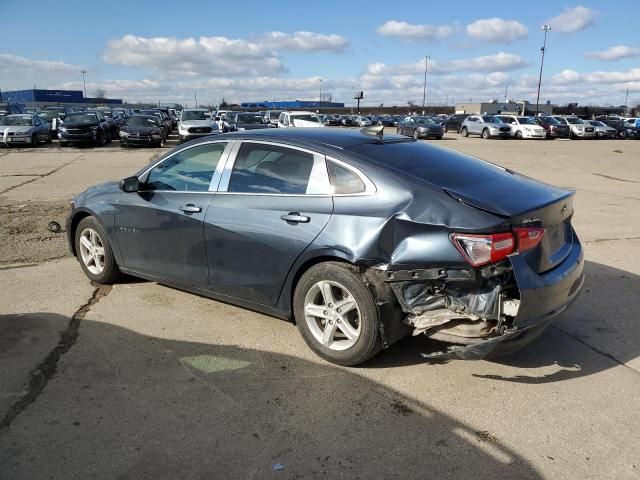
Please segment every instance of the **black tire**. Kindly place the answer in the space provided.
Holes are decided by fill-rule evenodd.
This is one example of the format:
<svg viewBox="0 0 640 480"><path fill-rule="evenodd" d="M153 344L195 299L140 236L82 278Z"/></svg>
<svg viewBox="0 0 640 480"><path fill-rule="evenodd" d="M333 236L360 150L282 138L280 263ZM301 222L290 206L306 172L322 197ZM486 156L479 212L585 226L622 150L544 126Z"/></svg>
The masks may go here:
<svg viewBox="0 0 640 480"><path fill-rule="evenodd" d="M69 147L68 146L68 142L64 141L60 141L59 144L61 148Z"/></svg>
<svg viewBox="0 0 640 480"><path fill-rule="evenodd" d="M516 131L515 136L515 137L517 140L521 140L523 139L523 135L522 135L521 131Z"/></svg>
<svg viewBox="0 0 640 480"><path fill-rule="evenodd" d="M490 138L490 134L489 129L485 128L482 132L482 134L481 135L483 139L488 139Z"/></svg>
<svg viewBox="0 0 640 480"><path fill-rule="evenodd" d="M94 216L89 216L82 219L78 224L74 233L74 241L76 256L83 270L89 279L100 284L109 284L114 282L121 277L121 273L118 267L106 233ZM100 274L95 274L89 271L82 259L80 251L80 238L81 234L86 228L90 228L98 233L104 249L104 268Z"/></svg>
<svg viewBox="0 0 640 480"><path fill-rule="evenodd" d="M379 330L379 311L372 293L363 282L357 272L356 268L344 263L336 262L325 262L313 266L302 275L295 289L293 303L293 308L298 328L305 342L315 353L329 362L345 366L353 366L364 362L378 353L383 348ZM304 314L305 298L310 289L319 282L324 280L336 282L348 289L357 304L360 312L360 335L353 346L345 350L332 350L321 343L313 336Z"/></svg>
<svg viewBox="0 0 640 480"><path fill-rule="evenodd" d="M110 131L107 131L107 134L105 139L105 143L108 144L112 142L112 136Z"/></svg>
<svg viewBox="0 0 640 480"><path fill-rule="evenodd" d="M413 137L415 140L419 140L419 136L418 131L414 129L413 136Z"/></svg>
<svg viewBox="0 0 640 480"><path fill-rule="evenodd" d="M443 139L443 135L436 137L437 140L442 140Z"/></svg>
<svg viewBox="0 0 640 480"><path fill-rule="evenodd" d="M466 127L462 127L461 132L461 133L463 137L467 137L469 136L468 129Z"/></svg>
<svg viewBox="0 0 640 480"><path fill-rule="evenodd" d="M623 139L626 139L627 136L625 131L620 131L619 133L619 137Z"/></svg>
<svg viewBox="0 0 640 480"><path fill-rule="evenodd" d="M31 146L33 147L37 147L39 143L38 140L37 136L34 132L31 137Z"/></svg>
<svg viewBox="0 0 640 480"><path fill-rule="evenodd" d="M571 140L575 140L577 139L576 135L572 132L570 132L570 138Z"/></svg>
<svg viewBox="0 0 640 480"><path fill-rule="evenodd" d="M51 132L49 132L47 137L46 142L48 144L52 144L53 139L52 138Z"/></svg>
<svg viewBox="0 0 640 480"><path fill-rule="evenodd" d="M448 133L448 125L445 124L444 129L444 133Z"/></svg>
<svg viewBox="0 0 640 480"><path fill-rule="evenodd" d="M98 131L96 135L95 146L104 146L105 142L105 140L104 135L102 131Z"/></svg>

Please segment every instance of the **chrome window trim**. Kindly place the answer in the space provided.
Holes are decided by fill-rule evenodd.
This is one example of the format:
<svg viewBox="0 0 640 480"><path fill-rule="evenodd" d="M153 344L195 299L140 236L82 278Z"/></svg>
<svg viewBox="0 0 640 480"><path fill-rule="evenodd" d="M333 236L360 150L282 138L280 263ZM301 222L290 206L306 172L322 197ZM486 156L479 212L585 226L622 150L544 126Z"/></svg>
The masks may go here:
<svg viewBox="0 0 640 480"><path fill-rule="evenodd" d="M317 152L306 148L272 141L246 140L237 140L234 145L232 150L226 160L226 164L218 187L217 194L230 195L288 196L295 197L340 197L369 196L377 193L377 188L373 182L363 173L357 168L341 160ZM302 151L314 155L314 170L316 167L316 163L321 161L320 165L324 164L326 173L326 177L330 190L328 193L291 194L273 193L227 192L232 170L236 160L238 151L243 143L253 143L270 145ZM365 185L365 189L363 192L344 194L333 194L332 187L329 177L326 161L331 161L349 170L360 178Z"/></svg>
<svg viewBox="0 0 640 480"><path fill-rule="evenodd" d="M327 197L332 196L330 183L324 155L312 150L278 142L254 140L238 140L234 149L229 156L217 193L244 195L281 196L298 196ZM227 192L233 167L237 159L237 155L241 146L246 143L249 144L270 145L304 152L313 156L314 162L307 187L308 192L312 179L319 180L323 182L326 189L326 193L312 193L296 194L274 193L231 192Z"/></svg>
<svg viewBox="0 0 640 480"><path fill-rule="evenodd" d="M333 162L350 171L360 178L360 180L365 184L365 189L363 192L344 194L333 194L333 196L338 197L365 196L373 195L377 193L377 188L373 182L362 172L357 168L343 161L337 159L333 157L327 156L325 160Z"/></svg>
<svg viewBox="0 0 640 480"><path fill-rule="evenodd" d="M145 170L142 174L138 175L139 182L140 181L151 172L150 171L179 153L181 153L192 148L219 143L225 143L227 144L221 155L211 180L207 191L199 191L201 192L182 190L139 190L140 193L148 193L152 192L156 193L160 192L167 193L194 193L207 194L216 192L222 176L224 167L229 157L231 151L236 142L235 140L230 139L228 140L216 140L200 143L182 148L174 152L158 161Z"/></svg>

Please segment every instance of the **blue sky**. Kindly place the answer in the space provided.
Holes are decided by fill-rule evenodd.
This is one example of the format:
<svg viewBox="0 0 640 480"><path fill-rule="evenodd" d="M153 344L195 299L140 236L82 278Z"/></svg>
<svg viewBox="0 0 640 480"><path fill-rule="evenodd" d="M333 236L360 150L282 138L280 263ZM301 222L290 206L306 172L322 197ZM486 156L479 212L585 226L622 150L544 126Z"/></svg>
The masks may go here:
<svg viewBox="0 0 640 480"><path fill-rule="evenodd" d="M67 0L56 7L48 2L30 2L27 16L24 1L1 0L0 17L4 20L0 36L0 88L81 88L81 70L87 70L87 92L103 87L110 96L136 100L192 102L195 90L200 102L216 103L222 98L238 101L250 100L318 98L320 86L336 100L349 103L354 91L365 90L365 104L403 104L422 101L424 55L430 55L427 103L503 98L506 85L509 98L534 100L543 36L540 25L550 23L541 99L556 103L623 104L627 87L630 91L630 102L640 99L640 1L621 0L608 4L588 1L574 2L471 2L423 2L423 8L396 8L393 2L300 1L242 2L190 2L182 7L179 2L111 1L105 4Z"/></svg>

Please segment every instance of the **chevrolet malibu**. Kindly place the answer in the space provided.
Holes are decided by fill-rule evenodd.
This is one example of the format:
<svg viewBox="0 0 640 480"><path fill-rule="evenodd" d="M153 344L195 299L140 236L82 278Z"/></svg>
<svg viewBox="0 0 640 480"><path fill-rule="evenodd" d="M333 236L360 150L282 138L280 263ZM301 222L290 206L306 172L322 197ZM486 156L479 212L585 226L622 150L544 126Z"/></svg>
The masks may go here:
<svg viewBox="0 0 640 480"><path fill-rule="evenodd" d="M263 129L202 138L176 148L127 179L91 187L73 200L67 224L69 246L89 279L99 283L112 283L125 273L293 321L310 348L325 360L344 365L358 365L407 335L423 334L440 342L432 357L477 359L512 352L533 340L577 297L583 285L583 249L571 224L574 192L548 185L485 161L402 136L383 136L382 127L368 127L359 132L334 129Z"/></svg>

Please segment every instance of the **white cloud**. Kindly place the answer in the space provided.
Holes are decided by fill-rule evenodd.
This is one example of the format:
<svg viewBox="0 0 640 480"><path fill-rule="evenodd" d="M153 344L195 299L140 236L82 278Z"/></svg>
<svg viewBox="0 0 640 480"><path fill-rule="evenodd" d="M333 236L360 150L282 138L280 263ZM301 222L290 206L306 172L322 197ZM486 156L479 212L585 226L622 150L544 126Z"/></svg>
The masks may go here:
<svg viewBox="0 0 640 480"><path fill-rule="evenodd" d="M428 69L431 74L438 75L443 75L455 72L461 72L465 71L476 72L500 72L511 71L523 68L530 64L518 55L502 52L493 55L483 56L472 58L458 59L445 62L429 61ZM416 75L424 72L425 65L424 58L415 63L407 64L388 65L383 63L375 63L367 65L366 74L371 75Z"/></svg>
<svg viewBox="0 0 640 480"><path fill-rule="evenodd" d="M82 66L70 64L60 61L46 61L29 59L19 56L4 54L0 54L0 71L1 87L5 89L19 89L30 88L35 84L37 88L44 88L43 82L57 81L67 79L71 76L80 78L81 74Z"/></svg>
<svg viewBox="0 0 640 480"><path fill-rule="evenodd" d="M506 20L495 17L493 18L479 20L467 25L466 30L469 35L477 39L495 43L509 43L515 40L526 37L528 32L527 28L520 22L513 20Z"/></svg>
<svg viewBox="0 0 640 480"><path fill-rule="evenodd" d="M625 58L635 57L640 56L640 48L636 47L631 47L623 45L617 45L602 51L597 51L588 53L587 56L595 59L607 61L619 60Z"/></svg>
<svg viewBox="0 0 640 480"><path fill-rule="evenodd" d="M578 72L567 69L550 77L549 83L556 85L573 85L577 90L580 83L599 84L616 84L634 82L640 81L640 68L634 68L625 72L615 71Z"/></svg>
<svg viewBox="0 0 640 480"><path fill-rule="evenodd" d="M348 46L348 41L343 37L339 35L333 34L328 35L304 31L295 32L292 34L274 31L258 38L260 44L275 50L287 49L301 51L333 51L337 52L342 51Z"/></svg>
<svg viewBox="0 0 640 480"><path fill-rule="evenodd" d="M103 56L106 63L138 67L153 67L166 76L218 76L257 75L269 72L276 73L284 70L283 64L273 51L266 47L246 40L221 37L207 37L179 39L164 37L145 38L132 35L126 35L120 38L109 41Z"/></svg>
<svg viewBox="0 0 640 480"><path fill-rule="evenodd" d="M421 24L412 24L402 21L390 20L379 26L377 31L382 35L411 40L419 40L432 39L430 40L444 39L450 36L454 33L454 27L447 25L436 26Z"/></svg>
<svg viewBox="0 0 640 480"><path fill-rule="evenodd" d="M593 24L595 13L592 9L582 6L578 6L571 8L567 8L559 15L550 19L546 23L550 24L553 30L563 33L569 33L583 30Z"/></svg>

